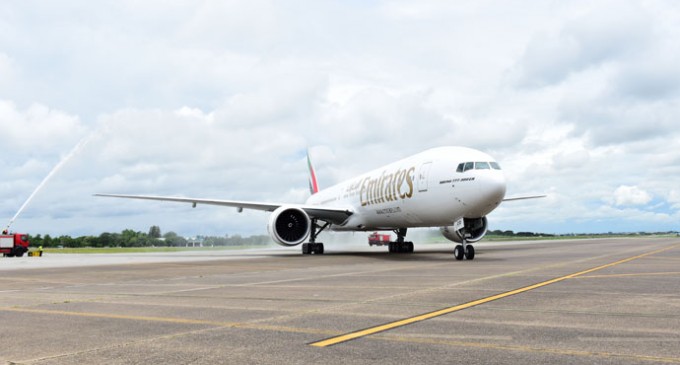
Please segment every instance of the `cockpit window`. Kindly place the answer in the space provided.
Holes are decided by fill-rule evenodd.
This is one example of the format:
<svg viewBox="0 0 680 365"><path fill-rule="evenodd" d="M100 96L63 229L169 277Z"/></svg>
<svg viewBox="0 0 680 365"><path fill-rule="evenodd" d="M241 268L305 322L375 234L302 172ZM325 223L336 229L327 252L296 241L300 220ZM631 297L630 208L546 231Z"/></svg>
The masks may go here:
<svg viewBox="0 0 680 365"><path fill-rule="evenodd" d="M497 170L501 170L500 165L496 162L487 162L481 161L483 162L470 162L460 163L457 167L456 172L460 173L475 169L478 170L487 170L492 169Z"/></svg>
<svg viewBox="0 0 680 365"><path fill-rule="evenodd" d="M475 162L475 169L481 170L484 169L490 169L489 163L487 162Z"/></svg>

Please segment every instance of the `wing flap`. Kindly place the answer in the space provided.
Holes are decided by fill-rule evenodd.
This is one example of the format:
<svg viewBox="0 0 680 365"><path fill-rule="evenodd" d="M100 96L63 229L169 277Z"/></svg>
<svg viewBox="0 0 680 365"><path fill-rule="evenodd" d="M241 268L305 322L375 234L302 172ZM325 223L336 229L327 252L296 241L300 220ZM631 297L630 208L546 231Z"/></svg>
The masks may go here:
<svg viewBox="0 0 680 365"><path fill-rule="evenodd" d="M200 204L224 206L234 207L238 208L259 210L266 211L272 211L284 204L242 201L222 200L196 198L180 197L158 196L136 195L112 194L94 194L94 196L105 197L125 198L130 199L152 200L159 201L180 202L194 204Z"/></svg>
<svg viewBox="0 0 680 365"><path fill-rule="evenodd" d="M297 207L304 210L311 218L315 218L337 224L342 224L346 219L354 213L350 210L342 208L327 207L299 204L289 204L261 202L226 200L180 197L137 195L113 194L104 194L98 193L93 196L147 200L189 203L194 205L201 204L223 206L233 207L241 209L250 209L270 212L282 206L288 206Z"/></svg>

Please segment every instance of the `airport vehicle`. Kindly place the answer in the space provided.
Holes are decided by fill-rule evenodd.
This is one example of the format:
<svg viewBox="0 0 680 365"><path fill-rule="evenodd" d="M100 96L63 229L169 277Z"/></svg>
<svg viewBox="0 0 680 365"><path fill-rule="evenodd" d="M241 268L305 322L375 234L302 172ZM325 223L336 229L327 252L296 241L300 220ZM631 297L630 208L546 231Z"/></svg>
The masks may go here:
<svg viewBox="0 0 680 365"><path fill-rule="evenodd" d="M505 198L506 181L499 165L490 155L477 150L464 147L447 146L430 149L374 170L323 190L319 189L315 171L308 156L311 195L304 204L260 202L160 196L113 194L94 194L98 196L190 203L196 208L197 203L235 207L239 210L252 209L272 212L269 218L268 231L274 241L283 246L294 246L302 244L302 254L324 254L324 244L316 241L318 234L327 229L338 231L395 231L398 240L387 245L390 253L409 253L414 251L414 243L405 241L408 228L421 227L439 227L444 237L459 244L454 247L454 255L457 260L474 259L475 251L471 244L483 238L487 231L487 215L504 201L537 198L543 196L532 196Z"/></svg>
<svg viewBox="0 0 680 365"><path fill-rule="evenodd" d="M379 234L378 232L374 232L368 236L368 240L369 246L378 245L376 246L381 246L388 245L390 241L391 237L389 234Z"/></svg>
<svg viewBox="0 0 680 365"><path fill-rule="evenodd" d="M4 256L11 257L20 257L24 255L28 250L29 243L27 234L15 233L10 234L4 234L0 235L0 251Z"/></svg>

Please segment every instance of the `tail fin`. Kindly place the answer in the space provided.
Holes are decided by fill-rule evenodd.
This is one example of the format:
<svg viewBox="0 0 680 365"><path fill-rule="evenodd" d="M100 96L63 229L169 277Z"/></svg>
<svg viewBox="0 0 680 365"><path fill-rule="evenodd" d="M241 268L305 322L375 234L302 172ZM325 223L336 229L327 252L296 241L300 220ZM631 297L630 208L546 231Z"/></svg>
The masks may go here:
<svg viewBox="0 0 680 365"><path fill-rule="evenodd" d="M315 170L312 164L309 153L309 149L307 152L307 159L309 171L309 181L310 193L313 195L319 191L319 189Z"/></svg>

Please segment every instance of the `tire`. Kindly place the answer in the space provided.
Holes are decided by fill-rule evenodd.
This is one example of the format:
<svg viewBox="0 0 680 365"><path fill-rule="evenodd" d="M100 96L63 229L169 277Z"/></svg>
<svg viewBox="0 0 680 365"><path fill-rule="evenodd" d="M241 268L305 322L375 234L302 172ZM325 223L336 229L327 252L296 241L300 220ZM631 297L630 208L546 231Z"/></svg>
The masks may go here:
<svg viewBox="0 0 680 365"><path fill-rule="evenodd" d="M303 255L307 255L311 254L310 248L308 243L303 243L302 246L302 253Z"/></svg>
<svg viewBox="0 0 680 365"><path fill-rule="evenodd" d="M315 254L324 254L324 245L321 243L317 243L316 246Z"/></svg>
<svg viewBox="0 0 680 365"><path fill-rule="evenodd" d="M463 247L462 245L457 245L454 249L454 256L456 260L462 260L464 256Z"/></svg>
<svg viewBox="0 0 680 365"><path fill-rule="evenodd" d="M468 260L473 260L475 256L475 250L473 246L472 245L468 245L465 254L465 258Z"/></svg>
<svg viewBox="0 0 680 365"><path fill-rule="evenodd" d="M413 253L414 251L414 246L413 242L408 242L407 247L407 252L409 253Z"/></svg>

